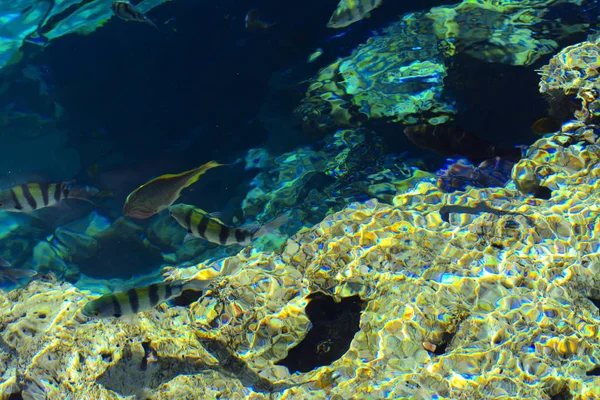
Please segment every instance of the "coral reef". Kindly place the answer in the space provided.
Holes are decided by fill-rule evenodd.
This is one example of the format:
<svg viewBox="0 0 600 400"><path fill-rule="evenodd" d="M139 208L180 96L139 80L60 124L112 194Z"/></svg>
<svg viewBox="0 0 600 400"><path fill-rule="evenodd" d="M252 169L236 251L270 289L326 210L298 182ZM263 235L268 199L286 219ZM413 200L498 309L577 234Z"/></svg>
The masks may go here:
<svg viewBox="0 0 600 400"><path fill-rule="evenodd" d="M575 399L593 399L600 387L594 371L600 363L600 314L594 300L600 298L596 219L600 151L593 128L574 123L555 135L536 142L523 161L543 169L542 183L553 191L548 201L522 196L513 183L502 189L472 189L464 193L445 194L428 181L394 198L394 206L373 201L355 203L287 241L278 253L261 253L249 249L219 262L185 269L170 269L169 279L207 278L223 271L206 294L186 308L162 306L141 314L137 323L109 320L84 321L78 314L88 296L66 284L38 281L0 297L2 392L5 398L15 392L42 391L50 398L119 398L132 395L158 399L191 396L245 398L295 398L408 397L425 398L547 398L567 392ZM279 363L312 329L306 310L316 292L338 300L358 296L364 304L359 327L346 353L329 365L292 375ZM329 343L319 343L315 351L328 352ZM481 202L494 212L481 212ZM448 223L440 216L449 211Z"/></svg>
<svg viewBox="0 0 600 400"><path fill-rule="evenodd" d="M260 156L257 151L250 151L246 160L249 169L262 160L262 170L252 181L253 188L248 193L242 204L245 217L255 219L262 222L270 220L281 210L293 207L299 220L304 221L304 227L309 227L320 221L328 213L339 210L354 201L362 200L373 196L389 202L392 196L411 187L411 183L432 176L416 169L419 160L409 159L403 155L391 156L385 159L382 139L373 132L362 128L341 129L325 137L323 147L318 150L309 147L297 149L272 159L264 155ZM284 228L287 233L295 233L299 228L292 225Z"/></svg>
<svg viewBox="0 0 600 400"><path fill-rule="evenodd" d="M294 111L295 117L307 132L322 131L328 132L336 127L360 126L370 119L386 118L392 121L410 124L420 122L436 125L446 123L456 111L452 101L444 95L444 80L451 65L453 56L459 52L490 62L514 65L531 65L543 55L553 53L558 47L557 41L599 23L593 1L547 1L537 0L517 1L465 0L456 5L436 7L427 12L409 13L360 46L348 57L342 58L322 69L312 81L301 104ZM557 12L561 15L560 23L556 21Z"/></svg>
<svg viewBox="0 0 600 400"><path fill-rule="evenodd" d="M573 112L576 118L586 123L596 123L600 117L600 99L598 98L600 89L600 35L588 41L565 48L551 59L550 63L542 68L540 72L542 76L540 83L540 92L545 94L550 104L550 113L560 118ZM579 104L574 103L579 100Z"/></svg>
<svg viewBox="0 0 600 400"><path fill-rule="evenodd" d="M598 214L600 165L599 129L581 120L562 125L561 131L536 141L513 168L511 183L502 188L471 188L464 192L443 193L430 178L415 173L393 183L390 187L407 192L389 195L391 205L374 200L352 203L290 238L275 252L261 252L249 247L234 256L188 268L169 268L163 272L167 280L214 279L206 293L182 298L138 315L137 320L86 319L80 311L94 295L50 278L37 278L24 288L0 294L0 398L121 399L130 396L147 399L199 398L298 399L393 398L485 399L514 398L593 400L600 391L600 273ZM347 186L371 173L358 155L378 154L366 131L340 131L321 153L312 150L284 156L273 176L259 174L262 188L276 191L278 198L261 195L262 207L245 207L257 215L272 202L315 198L310 204L324 203L324 198L305 188L308 173L319 174ZM97 216L58 231L46 244L56 240L79 258L94 240L117 228ZM168 244L167 238L157 234L156 240ZM518 8L517 3L509 1L501 4ZM369 188L383 183L374 178Z"/></svg>
<svg viewBox="0 0 600 400"><path fill-rule="evenodd" d="M440 49L440 43L433 31L430 21L421 26L418 20L421 15L409 14L399 22L382 31L380 35L373 37L353 51L352 56L341 59L322 69L312 82L301 105L294 110L295 117L306 131L327 131L337 127L359 126L368 118L388 118L394 121L413 123L419 121L418 115L426 112L430 114L428 121L433 124L445 122L454 111L452 105L442 100L443 80L446 75L446 53ZM419 29L419 34L413 34L416 30L415 23Z"/></svg>

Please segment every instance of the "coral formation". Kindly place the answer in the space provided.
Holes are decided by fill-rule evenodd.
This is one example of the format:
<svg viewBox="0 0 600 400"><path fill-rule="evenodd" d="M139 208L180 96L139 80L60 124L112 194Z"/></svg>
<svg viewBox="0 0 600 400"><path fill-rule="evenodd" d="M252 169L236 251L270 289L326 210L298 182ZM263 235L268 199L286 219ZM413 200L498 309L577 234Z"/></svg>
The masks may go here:
<svg viewBox="0 0 600 400"><path fill-rule="evenodd" d="M415 175L391 185L409 190L392 196L390 205L373 200L353 203L289 239L276 252L261 252L249 247L234 256L189 268L171 268L165 271L166 280L214 279L206 294L140 313L137 321L107 319L88 320L80 312L92 295L65 283L39 278L24 288L0 294L0 398L121 399L130 396L152 399L194 398L269 399L421 398L476 399L521 398L548 399L559 396L582 400L595 399L600 390L597 370L600 366L600 266L598 217L600 158L597 127L579 120L563 125L561 131L537 141L513 168L513 181L503 188L471 188L464 192L443 193L430 178ZM279 168L269 182L285 195L275 201L308 197L304 189L307 170L350 184L365 165L358 162L346 168L347 153L363 154L360 145L377 146L342 132L327 157L310 150ZM80 227L60 230L44 246L55 240L79 257L95 236L101 237L113 227L95 216ZM348 304L350 317L340 319L338 329L320 321L314 311L316 298L325 303ZM292 367L300 372L291 374L284 360L307 343L327 363L310 370L305 365ZM339 338L340 332L354 333L357 313L361 318L355 336ZM340 355L336 343L349 341L349 349ZM316 339L312 338L318 325L327 325ZM518 8L517 3L509 1L501 4ZM263 206L274 199L264 195ZM271 177L263 174L264 188Z"/></svg>
<svg viewBox="0 0 600 400"><path fill-rule="evenodd" d="M452 100L443 95L444 82L454 54L463 53L490 62L514 65L530 65L543 56L558 49L558 40L588 28L590 24L599 24L593 2L572 0L562 1L533 0L519 1L465 0L458 4L433 8L429 11L407 14L353 51L350 56L339 59L321 70L311 83L301 104L294 112L296 118L308 132L329 131L337 127L361 126L368 119L385 118L395 122L441 124L452 118L455 111ZM561 13L561 23L555 20L557 12Z"/></svg>
<svg viewBox="0 0 600 400"><path fill-rule="evenodd" d="M586 123L596 123L600 117L600 101L599 97L600 87L600 35L588 41L567 47L552 58L549 64L541 68L540 92L545 94L550 103L551 113L560 117L569 112L574 112L576 118ZM574 104L576 98L581 104Z"/></svg>
<svg viewBox="0 0 600 400"><path fill-rule="evenodd" d="M529 151L524 162L537 166L543 183L553 191L548 201L525 197L511 184L505 189L472 189L464 193L445 194L428 182L394 198L394 206L375 202L355 203L287 241L278 253L261 253L250 249L216 263L167 272L171 279L205 278L224 270L206 295L186 308L164 306L141 314L137 324L113 320L83 321L77 315L87 296L66 284L35 281L26 288L3 295L0 300L2 391L6 397L18 391L42 390L51 398L119 398L133 394L157 399L190 396L266 398L269 391L277 398L316 398L382 396L428 398L547 398L567 391L576 399L593 399L600 387L593 371L600 363L600 314L593 301L599 297L596 216L600 151L593 129L576 122L550 138L541 139ZM305 308L317 291L338 300L358 295L365 304L359 329L345 354L329 365L291 376L285 367L276 364L311 331ZM483 201L492 212L468 211ZM448 222L443 221L440 213L450 210Z"/></svg>

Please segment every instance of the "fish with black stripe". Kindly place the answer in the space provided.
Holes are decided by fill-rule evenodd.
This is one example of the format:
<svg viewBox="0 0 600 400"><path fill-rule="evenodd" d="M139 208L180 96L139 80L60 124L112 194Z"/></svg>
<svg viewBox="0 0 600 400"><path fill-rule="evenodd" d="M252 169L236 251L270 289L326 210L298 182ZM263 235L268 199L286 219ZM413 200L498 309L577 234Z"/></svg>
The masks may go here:
<svg viewBox="0 0 600 400"><path fill-rule="evenodd" d="M382 0L340 0L336 10L334 12L326 26L330 28L342 28L369 16L369 12L381 5Z"/></svg>
<svg viewBox="0 0 600 400"><path fill-rule="evenodd" d="M114 1L111 6L112 10L117 17L125 21L140 22L150 24L158 30L158 28L153 21L146 17L143 13L139 11L128 1Z"/></svg>
<svg viewBox="0 0 600 400"><path fill-rule="evenodd" d="M180 296L184 291L189 290L200 292L204 291L212 280L191 280L186 282L166 282L154 284L139 288L133 288L126 291L109 294L104 295L87 303L82 310L83 315L90 318L106 318L113 317L118 318L135 314L139 312L148 310L162 303Z"/></svg>
<svg viewBox="0 0 600 400"><path fill-rule="evenodd" d="M9 189L0 191L0 210L15 212L21 212L28 213L42 208L55 206L66 199L76 199L91 202L91 198L99 194L99 190L93 187L84 185L76 185L71 182L60 182L58 183L28 183L15 186Z"/></svg>
<svg viewBox="0 0 600 400"><path fill-rule="evenodd" d="M188 240L190 236L203 239L215 244L227 246L235 244L245 246L252 244L253 239L272 232L286 223L289 218L289 214L283 214L269 222L263 226L247 227L243 228L231 227L225 224L220 220L203 210L191 205L183 204L176 204L169 208L170 215L183 227L188 231Z"/></svg>

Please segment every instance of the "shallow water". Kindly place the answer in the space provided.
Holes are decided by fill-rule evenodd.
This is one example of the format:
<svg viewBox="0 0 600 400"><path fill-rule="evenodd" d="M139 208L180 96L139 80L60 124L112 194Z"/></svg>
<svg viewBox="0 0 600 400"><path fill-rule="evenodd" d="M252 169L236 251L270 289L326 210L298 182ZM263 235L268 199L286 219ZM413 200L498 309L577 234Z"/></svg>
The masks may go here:
<svg viewBox="0 0 600 400"><path fill-rule="evenodd" d="M229 302L196 296L168 300L169 312L211 310L217 303L233 309L225 319L196 329L213 333L199 340L222 365L214 369L205 351L192 360L152 362L155 343L130 350L152 368L168 371L168 379L136 371L150 395L175 377L189 375L194 368L239 379L243 389L228 387L224 398L274 391L300 396L292 386L303 384L302 374L288 386L272 383L295 372L310 373L352 353L361 358L351 339L378 334L365 328L368 318L386 318L366 303L382 290L378 280L424 279L460 287L457 271L434 273L448 253L413 261L379 249L396 240L363 216L384 206L420 216L396 217L393 211L378 211L389 228L404 236L398 217L419 228L439 222L439 246L445 246L450 224L458 235L470 231L477 250L486 249L490 265L503 262L507 245L475 230L478 216L502 221L495 232L503 238L525 226L538 232L527 239L546 246L540 230L562 233L559 222L547 222L548 228L532 227L558 192L577 186L577 180L554 183L549 177L561 167L575 174L594 156L548 150L548 165L531 169L524 159L547 160L534 149L542 136L560 129L579 138L582 130L563 126L575 118L592 128L598 115L591 99L588 115L579 110L584 95L566 89L564 97L540 93L540 71L562 48L582 42L599 29L598 1L384 1L370 16L341 29L325 27L338 2L313 0L296 4L266 0L251 3L235 1L145 0L126 4L139 13L137 22L116 17L111 0L20 0L0 5L0 112L0 257L27 275L14 279L0 268L2 290L17 299L35 282L47 290L82 291L82 297L67 295L74 304L95 296L147 286L162 281L165 268L176 267L175 278L188 280L196 271L217 270L233 279ZM241 339L242 321L229 333L229 320L251 312L233 301L246 284L261 295L271 293L288 315L302 314L299 332L282 333L286 345L265 344L277 336L256 327ZM124 214L123 206L129 194L156 177L170 184L150 192L154 202L177 190L163 210L143 220ZM36 376L16 377L14 366L0 363L1 398L40 391L50 398L69 392L64 388L31 389ZM292 236L315 256L336 250L351 269L338 271L329 256L314 264L269 259L289 248ZM116 377L133 367L123 360L95 382L94 396L139 394ZM440 373L453 387L482 386L488 396L525 395L521 387L503 381L475 382L466 371L461 379ZM319 391L338 381L357 385L369 354L358 364L346 363L326 379L319 375ZM212 215L194 221L193 229L175 221L166 209L172 203L190 204ZM458 327L422 342L433 357L446 355ZM455 398L452 393L429 381L409 392L417 398ZM226 165L208 171L195 182L165 174L183 174L212 160ZM383 387L376 398L406 395L398 386L375 380L371 387ZM415 362L427 362L406 344L382 345L379 356L396 346ZM70 191L42 193L47 182L66 183ZM241 259L262 272L240 279ZM99 190L88 198L73 198L76 189L86 185ZM259 230L285 212L290 218L276 229ZM406 246L429 248L434 236L423 242L407 236ZM253 236L252 246L228 245L236 237ZM535 379L542 380L544 368L520 366ZM551 399L562 393L562 380L544 393ZM405 127L422 124L418 138L403 134ZM238 341L227 352L209 340ZM441 201L436 191L448 193L446 208L430 209ZM0 351L10 354L12 339L2 337ZM346 245L317 238L329 236L350 238ZM304 351L298 346L309 325L313 327ZM305 311L306 304L322 304L322 314ZM590 53L580 62L587 67L600 62ZM535 251L521 248L514 257L526 259ZM519 145L523 161L506 156ZM132 337L144 336L144 328L140 331L117 330ZM258 18L253 29L246 27L248 15ZM294 278L281 277L293 263ZM580 79L594 81L597 68ZM438 222L434 213L452 210ZM569 390L580 394L581 385L572 383ZM5 329L11 317L5 314L0 324ZM594 300L597 296L587 290L581 295ZM382 343L395 340L380 333ZM591 166L582 176L595 176ZM196 398L211 398L216 390ZM265 313L267 319L286 318Z"/></svg>

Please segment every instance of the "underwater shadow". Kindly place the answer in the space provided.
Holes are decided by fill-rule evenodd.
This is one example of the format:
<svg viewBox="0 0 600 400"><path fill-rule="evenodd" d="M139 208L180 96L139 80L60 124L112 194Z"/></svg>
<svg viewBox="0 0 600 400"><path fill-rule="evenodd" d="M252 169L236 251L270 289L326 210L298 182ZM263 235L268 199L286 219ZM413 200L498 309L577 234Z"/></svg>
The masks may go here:
<svg viewBox="0 0 600 400"><path fill-rule="evenodd" d="M211 367L195 357L182 357L178 358L168 357L158 357L148 342L142 342L144 353L133 351L130 345L123 350L123 356L116 364L111 365L96 381L106 388L124 396L142 396L146 390L152 390L180 375L193 375L203 371L211 369ZM102 354L103 358L108 361L112 358L112 354Z"/></svg>

